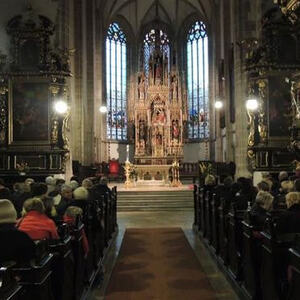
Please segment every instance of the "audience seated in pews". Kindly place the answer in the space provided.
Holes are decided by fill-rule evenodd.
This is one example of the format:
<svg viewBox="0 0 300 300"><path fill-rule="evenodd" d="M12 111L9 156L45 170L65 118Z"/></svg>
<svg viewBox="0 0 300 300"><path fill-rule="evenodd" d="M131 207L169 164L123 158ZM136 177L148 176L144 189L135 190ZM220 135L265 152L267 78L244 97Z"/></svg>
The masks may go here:
<svg viewBox="0 0 300 300"><path fill-rule="evenodd" d="M67 208L73 199L73 191L71 185L65 184L61 186L61 197L60 201L56 207L56 210L59 217L62 217L64 214Z"/></svg>
<svg viewBox="0 0 300 300"><path fill-rule="evenodd" d="M278 226L282 232L287 233L293 233L300 232L300 193L298 192L289 192L286 196L286 203L287 209L281 216L278 221Z"/></svg>
<svg viewBox="0 0 300 300"><path fill-rule="evenodd" d="M75 206L80 207L83 211L84 214L87 210L89 193L87 189L83 187L79 187L73 191L74 200L70 202L70 206Z"/></svg>
<svg viewBox="0 0 300 300"><path fill-rule="evenodd" d="M66 210L63 217L64 222L70 225L74 226L76 223L77 218L79 217L81 218L83 214L83 212L81 208L74 206L69 206ZM87 238L84 229L81 230L82 236L82 243L85 255L85 259L87 257L89 250L89 246Z"/></svg>
<svg viewBox="0 0 300 300"><path fill-rule="evenodd" d="M260 190L256 196L254 205L252 206L250 211L251 221L254 226L262 228L268 216L267 213L268 212L272 209L272 205L274 197L267 191Z"/></svg>
<svg viewBox="0 0 300 300"><path fill-rule="evenodd" d="M22 218L18 220L17 224L17 228L22 231L27 233L33 240L50 239L58 239L59 237L57 231L56 226L53 220L48 217L45 213L45 207L41 199L37 198L27 199L24 203L24 212L25 214Z"/></svg>
<svg viewBox="0 0 300 300"><path fill-rule="evenodd" d="M234 199L235 206L237 210L246 210L248 206L248 202L253 203L256 196L257 191L256 190L253 186L252 182L249 178L241 177L237 179L237 183L240 185L240 189L236 194L235 198Z"/></svg>
<svg viewBox="0 0 300 300"><path fill-rule="evenodd" d="M54 205L54 201L52 197L47 196L47 185L43 183L33 183L31 186L31 193L33 198L39 198L43 202L45 209L45 214L50 218L55 218L57 214Z"/></svg>
<svg viewBox="0 0 300 300"><path fill-rule="evenodd" d="M1 242L0 253L0 262L1 266L4 262L10 261L14 261L18 264L26 263L27 262L34 257L35 249L34 243L27 234L19 230L15 227L17 219L17 213L13 205L9 200L5 199L0 199L0 238Z"/></svg>

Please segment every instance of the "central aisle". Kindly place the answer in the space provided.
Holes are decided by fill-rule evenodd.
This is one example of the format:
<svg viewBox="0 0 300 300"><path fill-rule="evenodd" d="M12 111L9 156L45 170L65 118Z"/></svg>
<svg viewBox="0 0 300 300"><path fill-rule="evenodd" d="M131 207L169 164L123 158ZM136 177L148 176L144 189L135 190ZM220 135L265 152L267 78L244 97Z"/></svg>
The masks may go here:
<svg viewBox="0 0 300 300"><path fill-rule="evenodd" d="M149 300L153 299L166 300L187 299L200 300L216 299L215 294L181 228L143 228L139 229L131 228L126 229L119 256L107 289L105 299L108 300Z"/></svg>

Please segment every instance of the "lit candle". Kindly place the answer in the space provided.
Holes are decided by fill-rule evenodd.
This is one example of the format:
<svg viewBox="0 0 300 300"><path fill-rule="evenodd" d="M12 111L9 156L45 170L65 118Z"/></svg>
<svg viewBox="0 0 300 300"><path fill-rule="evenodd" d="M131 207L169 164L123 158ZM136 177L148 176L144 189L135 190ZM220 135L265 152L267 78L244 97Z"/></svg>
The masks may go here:
<svg viewBox="0 0 300 300"><path fill-rule="evenodd" d="M129 161L129 143L126 147L126 151L127 155L126 156L126 160Z"/></svg>

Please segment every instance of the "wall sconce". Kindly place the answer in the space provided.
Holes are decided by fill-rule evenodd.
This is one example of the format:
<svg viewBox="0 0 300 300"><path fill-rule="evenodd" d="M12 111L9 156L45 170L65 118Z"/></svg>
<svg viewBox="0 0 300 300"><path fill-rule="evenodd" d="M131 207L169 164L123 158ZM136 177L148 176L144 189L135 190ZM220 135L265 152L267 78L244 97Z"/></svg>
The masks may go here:
<svg viewBox="0 0 300 300"><path fill-rule="evenodd" d="M223 102L219 100L218 99L215 103L215 107L216 109L220 109L223 108Z"/></svg>
<svg viewBox="0 0 300 300"><path fill-rule="evenodd" d="M99 111L104 114L105 113L107 112L107 106L102 105L101 107L100 105Z"/></svg>
<svg viewBox="0 0 300 300"><path fill-rule="evenodd" d="M67 112L68 108L68 104L65 102L67 101L59 100L55 102L54 107L55 111L60 114L65 114Z"/></svg>

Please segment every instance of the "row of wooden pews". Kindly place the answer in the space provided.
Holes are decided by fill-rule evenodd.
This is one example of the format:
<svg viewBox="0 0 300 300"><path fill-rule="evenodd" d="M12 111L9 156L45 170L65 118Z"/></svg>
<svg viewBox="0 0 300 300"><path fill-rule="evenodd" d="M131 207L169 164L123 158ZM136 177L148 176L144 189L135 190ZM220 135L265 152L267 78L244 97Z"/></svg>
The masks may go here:
<svg viewBox="0 0 300 300"><path fill-rule="evenodd" d="M86 296L92 285L96 276L103 276L105 258L115 232L117 229L117 191L115 186L110 194L106 193L97 199L93 199L89 202L86 210L82 218L77 218L75 224L71 225L64 223L58 224L58 232L61 240L56 241L49 241L43 240L35 242L35 259L27 265L18 265L14 262L8 262L2 265L0 269L0 299L23 300L41 299L46 300L76 300L82 299ZM83 229L85 232L89 246L89 253L85 255L83 243Z"/></svg>
<svg viewBox="0 0 300 300"><path fill-rule="evenodd" d="M199 235L222 270L227 274L235 288L237 288L239 295L245 299L258 300L300 300L300 236L296 231L300 232L300 228L295 229L295 233L286 234L281 232L278 220L284 212L283 210L275 210L270 213L263 228L255 227L253 224L250 213L250 203L247 210L238 210L234 204L229 208L222 195L218 195L212 190L206 190L194 184L194 229Z"/></svg>

